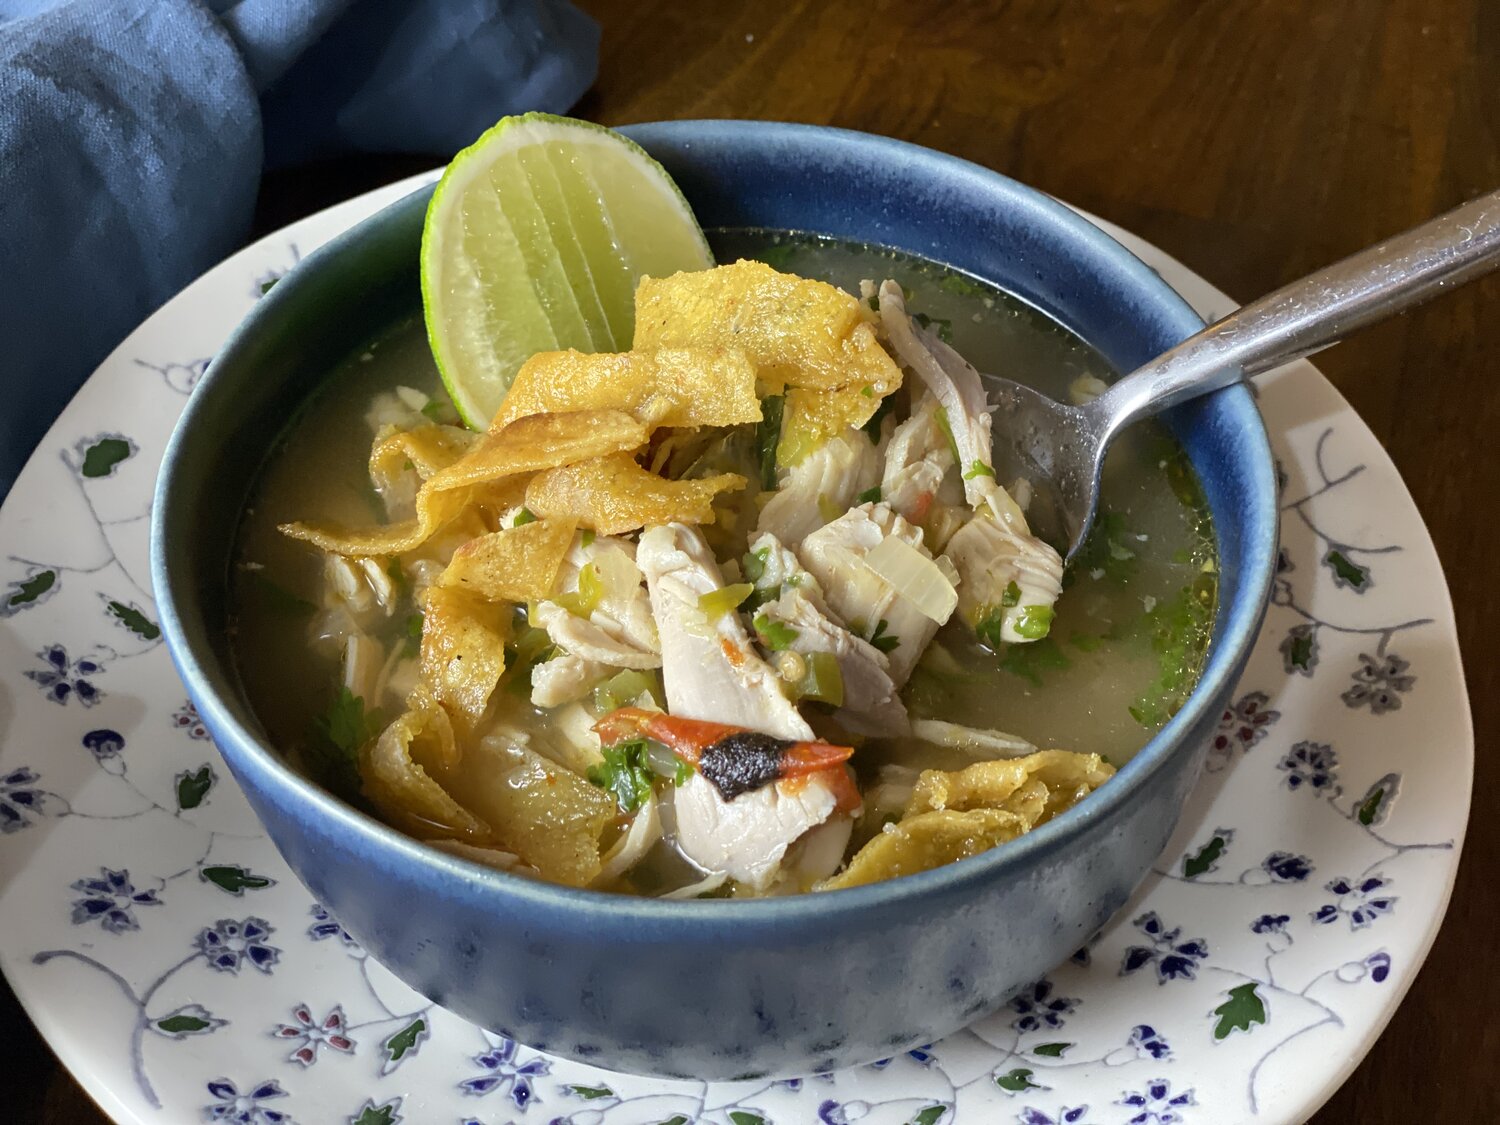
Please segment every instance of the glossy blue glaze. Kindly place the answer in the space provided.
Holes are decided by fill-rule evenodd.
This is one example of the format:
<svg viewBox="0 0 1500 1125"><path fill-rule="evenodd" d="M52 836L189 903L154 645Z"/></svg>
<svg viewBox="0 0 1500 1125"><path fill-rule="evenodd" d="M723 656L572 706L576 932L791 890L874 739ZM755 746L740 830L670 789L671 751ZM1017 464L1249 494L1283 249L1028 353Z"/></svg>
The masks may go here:
<svg viewBox="0 0 1500 1125"><path fill-rule="evenodd" d="M1015 843L940 870L845 892L758 901L668 902L602 895L507 877L428 850L302 781L270 750L238 684L225 634L225 583L235 525L249 485L281 425L332 365L417 300L417 251L427 190L389 208L305 260L261 302L202 378L166 454L153 514L153 574L163 630L188 689L228 763L291 868L373 954L415 988L471 1020L537 1048L618 1069L697 1078L798 1074L867 1061L936 1039L987 1012L1074 950L1124 903L1168 838L1265 610L1276 539L1275 480L1268 442L1249 392L1239 387L1178 411L1169 419L1200 473L1220 538L1221 603L1203 680L1180 713L1098 795ZM675 122L628 130L676 176L703 224L794 228L904 248L993 281L1049 312L1127 370L1196 330L1201 322L1158 276L1091 225L1046 197L980 167L896 141L818 128L750 122Z"/></svg>

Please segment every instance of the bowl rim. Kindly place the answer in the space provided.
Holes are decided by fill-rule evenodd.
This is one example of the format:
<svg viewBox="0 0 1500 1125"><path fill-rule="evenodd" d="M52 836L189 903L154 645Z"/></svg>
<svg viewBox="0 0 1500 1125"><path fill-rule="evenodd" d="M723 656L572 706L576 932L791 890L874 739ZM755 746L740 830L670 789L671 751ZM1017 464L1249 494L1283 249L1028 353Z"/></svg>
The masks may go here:
<svg viewBox="0 0 1500 1125"><path fill-rule="evenodd" d="M297 773L262 737L239 721L223 700L230 674L208 646L190 642L184 621L198 613L187 590L178 591L167 543L177 536L175 511L182 486L175 469L194 439L195 421L218 393L222 361L233 356L319 272L399 210L425 204L436 183L426 184L334 237L297 263L230 334L194 390L167 443L152 503L149 570L161 627L175 666L234 773L248 776L296 821L317 817L325 831L354 841L371 862L408 863L467 893L551 911L598 914L652 928L721 930L726 922L752 931L910 906L914 901L959 893L1027 871L1039 858L1062 848L1114 814L1172 759L1179 744L1204 717L1212 698L1228 688L1257 636L1274 575L1277 518L1274 461L1268 437L1248 386L1237 384L1203 400L1226 412L1251 447L1246 476L1265 509L1247 512L1241 597L1212 638L1204 671L1178 713L1146 742L1104 788L1047 823L1003 846L931 870L842 890L773 897L703 901L651 898L573 887L506 874L439 851L346 803ZM1050 239L1111 269L1117 282L1150 301L1183 338L1201 329L1204 321L1157 273L1093 223L1052 197L981 165L916 144L852 130L785 122L691 119L620 127L650 152L652 141L682 143L791 144L858 149L865 157L913 165L924 176L958 180L1046 222Z"/></svg>

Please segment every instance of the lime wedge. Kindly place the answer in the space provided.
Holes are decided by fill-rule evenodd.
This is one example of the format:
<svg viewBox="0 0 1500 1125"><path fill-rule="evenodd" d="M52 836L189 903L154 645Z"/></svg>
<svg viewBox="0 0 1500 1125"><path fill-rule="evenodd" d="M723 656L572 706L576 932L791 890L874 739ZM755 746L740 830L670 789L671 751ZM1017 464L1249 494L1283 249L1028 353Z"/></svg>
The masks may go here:
<svg viewBox="0 0 1500 1125"><path fill-rule="evenodd" d="M713 265L709 247L684 197L662 167L633 142L601 126L543 113L504 118L452 161L436 189L426 215L421 248L421 278L427 333L442 380L468 426L482 430L496 413L517 369L534 352L566 348L592 352L628 350L632 344L635 284L644 274L659 277Z"/></svg>

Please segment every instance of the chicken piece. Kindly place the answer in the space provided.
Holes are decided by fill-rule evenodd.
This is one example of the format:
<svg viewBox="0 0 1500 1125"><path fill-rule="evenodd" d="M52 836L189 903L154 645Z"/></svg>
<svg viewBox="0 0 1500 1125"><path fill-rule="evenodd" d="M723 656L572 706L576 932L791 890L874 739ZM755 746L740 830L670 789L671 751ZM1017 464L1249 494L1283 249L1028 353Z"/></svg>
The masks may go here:
<svg viewBox="0 0 1500 1125"><path fill-rule="evenodd" d="M900 285L888 280L880 288L880 310L882 327L900 359L919 379L936 401L948 428L958 458L966 498L972 508L988 507L999 520L1026 534L1024 514L996 480L993 468L990 406L978 372L948 345L913 323L907 313Z"/></svg>
<svg viewBox="0 0 1500 1125"><path fill-rule="evenodd" d="M853 505L857 496L879 483L880 465L874 447L863 433L850 428L822 445L785 473L779 489L771 496L761 513L756 532L773 534L783 542L797 542Z"/></svg>
<svg viewBox="0 0 1500 1125"><path fill-rule="evenodd" d="M874 736L891 736L908 732L909 718L890 675L887 655L843 626L828 609L819 582L798 563L796 555L772 535L762 534L751 546L751 554L761 561L762 576L756 587L764 591L777 590L779 594L761 607L758 612L796 632L787 650L802 655L818 652L829 653L837 660L843 688L843 701L833 717L847 730Z"/></svg>
<svg viewBox="0 0 1500 1125"><path fill-rule="evenodd" d="M722 587L722 577L700 531L685 525L673 524L646 529L637 548L637 562L644 574L660 635L664 686L671 714L741 726L793 741L812 741L813 731L780 690L778 675L755 653L738 614L726 613L711 624L699 608L699 597ZM672 820L678 848L707 873L721 873L758 889L770 885L789 846L811 829L834 816L839 796L821 775L776 782L727 800L699 773L672 791Z"/></svg>
<svg viewBox="0 0 1500 1125"><path fill-rule="evenodd" d="M925 541L931 551L942 552L951 535L971 517L955 467L953 452L939 422L937 399L924 392L908 419L896 427L886 448L881 492L882 500L905 519L923 529Z"/></svg>
<svg viewBox="0 0 1500 1125"><path fill-rule="evenodd" d="M561 654L537 664L531 674L532 692L531 699L535 706L546 708L555 707L581 699L596 686L609 678L613 672L608 666L569 654Z"/></svg>
<svg viewBox="0 0 1500 1125"><path fill-rule="evenodd" d="M1063 563L1057 552L1037 538L1011 530L986 511L955 532L947 546L946 555L960 575L958 608L961 615L992 647L996 641L1023 643L1039 639L1048 633L1055 603L1061 592Z"/></svg>
<svg viewBox="0 0 1500 1125"><path fill-rule="evenodd" d="M864 564L865 556L888 536L896 536L929 557L921 530L895 513L886 503L861 505L807 537L796 552L805 569L817 579L831 610L854 632L865 636L887 656L891 681L899 692L938 628L938 623L921 612L909 599L899 594L889 583Z"/></svg>
<svg viewBox="0 0 1500 1125"><path fill-rule="evenodd" d="M661 665L659 640L641 575L634 561L635 545L624 539L597 536L584 543L584 536L576 537L559 570L559 591L572 605L549 599L535 604L533 624L545 630L557 648L587 661L616 668L655 668ZM588 605L580 599L581 575L590 569Z"/></svg>
<svg viewBox="0 0 1500 1125"><path fill-rule="evenodd" d="M1054 604L1061 590L1062 560L1054 549L1032 535L1020 506L994 477L990 409L979 373L948 345L913 324L906 313L901 288L888 280L881 288L881 322L900 359L919 377L944 413L960 465L966 498L977 516L954 532L944 548L960 577L958 606L968 622L989 642L1025 643L1047 635Z"/></svg>

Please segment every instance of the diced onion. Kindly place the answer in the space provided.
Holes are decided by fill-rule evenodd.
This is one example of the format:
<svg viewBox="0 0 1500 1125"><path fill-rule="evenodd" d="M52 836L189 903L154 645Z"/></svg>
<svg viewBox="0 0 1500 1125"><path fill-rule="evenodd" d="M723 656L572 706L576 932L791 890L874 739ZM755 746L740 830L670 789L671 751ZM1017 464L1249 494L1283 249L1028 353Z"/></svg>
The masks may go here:
<svg viewBox="0 0 1500 1125"><path fill-rule="evenodd" d="M898 594L908 599L922 615L940 624L945 623L957 606L957 594L954 585L932 559L897 536L889 535L866 554L863 562L877 575L891 585Z"/></svg>

